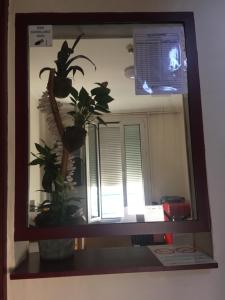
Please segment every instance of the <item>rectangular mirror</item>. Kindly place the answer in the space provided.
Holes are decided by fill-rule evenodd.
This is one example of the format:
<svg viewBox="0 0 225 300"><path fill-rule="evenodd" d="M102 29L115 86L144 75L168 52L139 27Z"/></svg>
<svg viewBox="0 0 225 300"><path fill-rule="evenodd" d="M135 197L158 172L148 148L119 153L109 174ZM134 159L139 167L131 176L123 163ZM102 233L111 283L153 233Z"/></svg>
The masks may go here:
<svg viewBox="0 0 225 300"><path fill-rule="evenodd" d="M27 76L26 82L17 75L17 93L25 96L25 120L17 120L17 141L22 128L21 123L26 126L24 143L18 144L17 156L17 170L20 165L24 175L23 179L17 179L17 190L26 192L25 203L16 216L16 220L23 218L22 224L26 227L19 230L18 239L30 232L36 232L34 236L42 235L45 229L51 237L88 236L107 234L141 234L157 232L186 231L208 229L210 224L207 193L201 114L200 91L198 84L197 55L193 33L193 19L191 14L159 14L147 14L124 14L125 19L121 21L121 15L106 14L107 21L99 22L96 14L89 14L89 22L83 22L84 14L77 14L79 21L73 24L73 13L59 22L50 17L47 24L44 15L39 21L37 13L35 22L28 18L23 25L19 14L17 21L20 26L17 35L17 48L26 50L23 56L27 64L27 68L22 67L17 53L17 64ZM22 150L26 154L21 161L18 157ZM22 36L27 38L22 42L18 39Z"/></svg>

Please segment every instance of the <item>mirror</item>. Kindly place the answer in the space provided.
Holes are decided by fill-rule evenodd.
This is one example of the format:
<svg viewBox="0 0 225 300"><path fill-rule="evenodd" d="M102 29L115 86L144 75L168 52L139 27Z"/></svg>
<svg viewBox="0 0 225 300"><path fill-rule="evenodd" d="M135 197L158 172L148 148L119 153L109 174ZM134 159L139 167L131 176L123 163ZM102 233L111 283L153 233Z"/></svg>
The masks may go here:
<svg viewBox="0 0 225 300"><path fill-rule="evenodd" d="M16 185L17 190L22 190L27 194L24 212L16 201L20 217L16 217L16 224L23 223L23 237L33 230L49 229L53 232L55 227L70 227L66 236L88 236L107 234L132 234L171 231L175 228L179 231L201 228L208 224L209 219L201 208L203 203L207 211L207 189L205 177L204 152L201 141L203 137L199 97L197 65L195 58L195 39L190 44L190 35L193 29L192 17L188 13L174 16L170 14L152 14L153 18L151 22L146 14L137 15L135 21L128 13L123 21L118 17L108 14L109 19L101 24L96 25L96 14L84 25L82 18L83 14L77 14L77 24L73 23L73 14L59 22L55 21L51 22L44 18L41 24L37 13L35 23L28 18L22 26L20 16L17 17L19 27L17 35L17 63L27 75L28 81L22 85L24 78L17 81L17 90L21 97L25 94L21 86L27 87L25 112L17 105L17 109L25 118L27 138L17 145L17 171L22 166L25 175L23 179L18 179ZM64 82L64 89L69 93L63 94L57 90L57 80L64 76L71 86ZM22 52L28 66L27 70L22 66L19 57ZM54 237L64 237L65 230L54 233ZM83 132L72 133L72 127L81 127ZM21 161L18 154L21 150L27 153ZM17 140L22 127L17 121ZM18 39L26 36L27 46ZM56 208L51 209L52 203L57 203ZM77 141L78 134L82 139Z"/></svg>
<svg viewBox="0 0 225 300"><path fill-rule="evenodd" d="M84 72L84 76L78 69L73 76L72 69L68 76L78 93L83 88L90 92L95 86L94 82L107 82L114 100L109 103L110 113L103 113L101 117L106 124L99 123L97 119L84 125L87 132L85 145L69 154L70 163L65 178L68 198L77 200L83 218L78 222L93 223L118 223L164 221L195 219L195 198L191 178L192 163L188 156L187 146L190 142L187 132L190 128L186 118L187 96L174 89L162 85L167 81L179 86L182 79L183 93L187 90L186 73L186 58L183 25L136 25L85 26L53 26L53 36L52 47L42 47L33 45L29 49L30 94L29 99L29 135L30 161L36 162L38 147L47 145L58 157L57 163L61 164L62 146L48 97L42 95L46 90L49 74L48 69L39 77L40 70L46 67L56 68L55 62L66 37L69 49L79 35L83 34L70 58L77 57L74 61ZM43 185L43 179L46 174L51 176L53 169L47 174L43 165L38 164L29 168L29 187L30 223L38 213L37 207L51 196ZM73 94L60 98L56 97L64 127L73 125L74 121L70 113L74 107ZM156 76L158 87L151 91L145 90L144 83L150 85L148 79ZM141 78L144 72L150 72L143 64L148 64L151 74L146 73L146 80ZM135 85L142 80L142 89L140 93ZM96 65L95 69L89 59ZM168 211L174 208L174 212ZM139 76L138 80L133 77Z"/></svg>

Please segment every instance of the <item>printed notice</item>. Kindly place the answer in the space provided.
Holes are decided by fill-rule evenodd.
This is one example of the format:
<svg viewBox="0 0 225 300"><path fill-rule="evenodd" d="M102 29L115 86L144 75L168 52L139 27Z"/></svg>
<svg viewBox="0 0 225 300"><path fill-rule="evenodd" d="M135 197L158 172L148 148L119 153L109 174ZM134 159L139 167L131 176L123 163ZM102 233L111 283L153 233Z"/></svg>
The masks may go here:
<svg viewBox="0 0 225 300"><path fill-rule="evenodd" d="M31 25L33 26L29 26L29 46L32 47L48 47L52 46L52 25Z"/></svg>
<svg viewBox="0 0 225 300"><path fill-rule="evenodd" d="M163 206L161 205L152 205L148 206L145 206L145 222L151 222L164 221L164 215Z"/></svg>
<svg viewBox="0 0 225 300"><path fill-rule="evenodd" d="M204 253L199 251L192 246L186 245L181 246L181 245L162 245L158 246L150 246L148 247L151 251L158 259L164 266L172 266L185 265L202 264L211 263L215 262L212 258Z"/></svg>
<svg viewBox="0 0 225 300"><path fill-rule="evenodd" d="M156 94L183 94L187 93L187 88L186 59L185 48L184 31L181 25L172 26L164 25L154 25L143 28L134 29L134 49L135 71L135 89L137 95Z"/></svg>

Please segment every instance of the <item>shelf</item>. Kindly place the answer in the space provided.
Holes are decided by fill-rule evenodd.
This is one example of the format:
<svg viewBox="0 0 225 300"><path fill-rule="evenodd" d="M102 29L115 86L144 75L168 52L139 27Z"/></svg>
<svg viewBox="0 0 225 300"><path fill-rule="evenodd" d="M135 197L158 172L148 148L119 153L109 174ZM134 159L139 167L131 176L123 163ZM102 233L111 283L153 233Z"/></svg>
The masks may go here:
<svg viewBox="0 0 225 300"><path fill-rule="evenodd" d="M106 274L123 273L146 272L160 271L183 270L200 269L217 268L218 264L214 261L200 264L179 265L173 266L164 266L151 251L148 247L125 247L121 248L107 248L84 250L75 251L73 257L69 259L61 261L56 261L52 262L40 260L39 253L30 253L23 262L11 273L10 278L13 279L23 279L42 278L57 277L74 276L87 275Z"/></svg>

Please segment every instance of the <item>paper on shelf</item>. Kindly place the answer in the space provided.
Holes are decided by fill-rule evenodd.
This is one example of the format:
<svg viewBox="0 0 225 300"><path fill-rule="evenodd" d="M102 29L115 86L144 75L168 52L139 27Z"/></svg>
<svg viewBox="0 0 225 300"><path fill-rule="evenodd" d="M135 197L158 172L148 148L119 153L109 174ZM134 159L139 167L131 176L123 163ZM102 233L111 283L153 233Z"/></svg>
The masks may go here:
<svg viewBox="0 0 225 300"><path fill-rule="evenodd" d="M174 245L161 245L159 246L150 246L148 247L151 251L158 259L164 266L172 266L185 265L204 264L211 263L215 262L211 257L189 245L178 246Z"/></svg>

